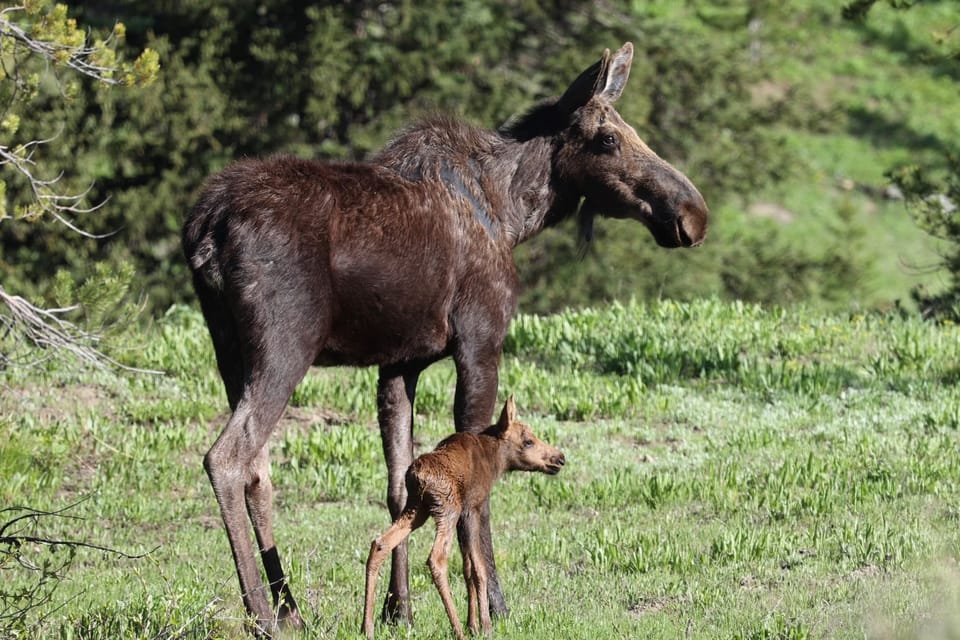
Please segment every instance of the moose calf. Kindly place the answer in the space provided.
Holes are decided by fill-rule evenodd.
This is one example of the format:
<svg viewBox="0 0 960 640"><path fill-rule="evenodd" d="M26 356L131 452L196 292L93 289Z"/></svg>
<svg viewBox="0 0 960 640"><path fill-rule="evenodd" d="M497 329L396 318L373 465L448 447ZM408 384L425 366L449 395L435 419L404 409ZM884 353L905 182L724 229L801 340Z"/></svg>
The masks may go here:
<svg viewBox="0 0 960 640"><path fill-rule="evenodd" d="M432 515L437 523L436 538L427 563L457 637L463 638L463 631L452 600L447 575L447 559L459 519L463 521L460 544L468 595L468 626L476 634L478 613L484 634L491 631L487 589L487 571L479 545L479 511L489 496L496 479L505 472L514 470L537 471L553 475L559 472L566 460L560 451L538 439L527 425L517 420L514 400L512 395L507 401L497 423L478 434L463 432L454 434L441 441L434 451L424 454L413 461L406 473L407 501L402 513L384 533L373 541L366 567L366 590L363 631L368 639L372 639L374 626L373 611L377 577L380 566L391 551Z"/></svg>

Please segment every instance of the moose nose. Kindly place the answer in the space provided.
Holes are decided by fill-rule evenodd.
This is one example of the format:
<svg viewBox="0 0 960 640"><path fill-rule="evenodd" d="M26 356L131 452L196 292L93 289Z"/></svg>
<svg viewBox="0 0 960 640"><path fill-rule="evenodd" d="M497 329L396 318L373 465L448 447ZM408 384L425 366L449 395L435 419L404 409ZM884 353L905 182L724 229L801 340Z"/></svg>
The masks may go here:
<svg viewBox="0 0 960 640"><path fill-rule="evenodd" d="M681 246L694 247L701 245L706 237L707 227L708 209L702 197L697 192L696 197L683 201L678 208L680 212L677 229Z"/></svg>
<svg viewBox="0 0 960 640"><path fill-rule="evenodd" d="M565 463L565 457L561 452L557 455L552 458L551 462L559 466L563 466Z"/></svg>

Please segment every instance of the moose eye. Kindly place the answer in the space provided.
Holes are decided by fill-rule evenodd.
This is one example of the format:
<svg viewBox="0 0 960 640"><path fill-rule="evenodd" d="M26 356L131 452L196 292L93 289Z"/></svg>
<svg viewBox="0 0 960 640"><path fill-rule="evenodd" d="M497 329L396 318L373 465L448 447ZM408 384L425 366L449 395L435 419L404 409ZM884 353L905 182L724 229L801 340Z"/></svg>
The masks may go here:
<svg viewBox="0 0 960 640"><path fill-rule="evenodd" d="M611 150L616 148L618 142L616 136L612 134L604 134L600 139L600 146L605 150Z"/></svg>
<svg viewBox="0 0 960 640"><path fill-rule="evenodd" d="M535 442L531 439L525 439L522 444L523 448L529 448L533 446Z"/></svg>

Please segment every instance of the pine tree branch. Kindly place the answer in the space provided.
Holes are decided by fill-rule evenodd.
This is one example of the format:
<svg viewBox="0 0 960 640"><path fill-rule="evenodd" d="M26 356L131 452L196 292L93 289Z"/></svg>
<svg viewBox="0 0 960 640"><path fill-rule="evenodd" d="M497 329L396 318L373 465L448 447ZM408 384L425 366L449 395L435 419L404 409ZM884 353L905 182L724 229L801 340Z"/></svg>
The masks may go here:
<svg viewBox="0 0 960 640"><path fill-rule="evenodd" d="M8 37L31 52L39 55L46 60L53 60L101 83L112 85L124 84L123 79L115 77L116 67L99 64L95 61L98 53L98 48L89 46L85 42L81 46L36 38L27 33L24 29L7 18L8 13L27 10L24 5L8 7L0 11L0 37ZM108 46L113 37L112 33L102 46Z"/></svg>

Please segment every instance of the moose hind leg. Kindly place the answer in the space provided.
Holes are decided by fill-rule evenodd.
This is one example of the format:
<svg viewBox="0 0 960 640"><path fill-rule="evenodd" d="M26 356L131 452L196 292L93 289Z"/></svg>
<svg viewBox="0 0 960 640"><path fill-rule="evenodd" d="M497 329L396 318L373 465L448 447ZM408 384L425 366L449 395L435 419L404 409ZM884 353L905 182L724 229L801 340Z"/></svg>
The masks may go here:
<svg viewBox="0 0 960 640"><path fill-rule="evenodd" d="M269 467L269 443L263 446L254 463L255 471L250 483L246 487L246 501L248 514L252 523L273 600L274 612L281 627L303 628L304 624L298 608L289 588L275 543L272 524L273 490Z"/></svg>
<svg viewBox="0 0 960 640"><path fill-rule="evenodd" d="M213 344L219 373L223 382L231 411L235 411L243 390L245 373L241 346L234 317L221 294L209 288L200 275L194 273L194 284Z"/></svg>
<svg viewBox="0 0 960 640"><path fill-rule="evenodd" d="M222 432L203 461L219 504L236 566L243 599L247 611L256 618L257 634L272 635L281 616L286 616L285 622L294 626L301 620L292 598L286 599L289 594L274 545L270 515L272 511L272 489L267 472L266 445L295 387L309 367L314 355L302 349L291 348L292 341L263 340L255 353L250 354L247 381L236 409ZM248 522L253 522L262 549L267 552L263 558L270 581L277 583L275 595L284 599L276 613L268 602L265 588L256 563Z"/></svg>
<svg viewBox="0 0 960 640"><path fill-rule="evenodd" d="M252 421L250 405L241 402L230 418L224 430L204 458L204 465L218 502L237 571L243 602L248 613L256 618L258 627L257 633L269 635L273 630L273 613L267 599L249 535L249 523L244 503L245 486L249 481L250 465L266 436L261 435L252 441L248 425Z"/></svg>

